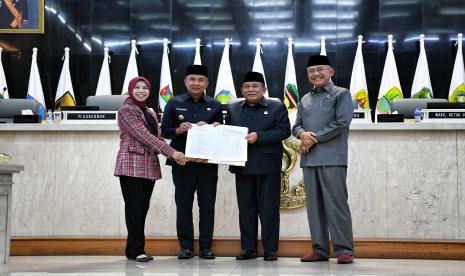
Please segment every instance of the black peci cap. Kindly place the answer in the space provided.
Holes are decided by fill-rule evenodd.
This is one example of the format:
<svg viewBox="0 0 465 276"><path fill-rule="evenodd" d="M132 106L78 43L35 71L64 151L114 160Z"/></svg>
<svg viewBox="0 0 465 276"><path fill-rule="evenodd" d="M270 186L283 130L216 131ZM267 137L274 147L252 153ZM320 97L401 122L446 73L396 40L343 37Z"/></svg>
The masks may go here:
<svg viewBox="0 0 465 276"><path fill-rule="evenodd" d="M330 62L328 57L324 55L313 55L309 57L307 68L308 67L320 65L326 65L331 66Z"/></svg>
<svg viewBox="0 0 465 276"><path fill-rule="evenodd" d="M244 77L243 83L248 82L262 82L260 83L265 84L265 82L264 78L262 74L258 72L256 72L250 71L252 72L247 72Z"/></svg>
<svg viewBox="0 0 465 276"><path fill-rule="evenodd" d="M202 65L189 65L187 68L185 77L186 76L193 74L202 75L208 78L208 71L206 66Z"/></svg>

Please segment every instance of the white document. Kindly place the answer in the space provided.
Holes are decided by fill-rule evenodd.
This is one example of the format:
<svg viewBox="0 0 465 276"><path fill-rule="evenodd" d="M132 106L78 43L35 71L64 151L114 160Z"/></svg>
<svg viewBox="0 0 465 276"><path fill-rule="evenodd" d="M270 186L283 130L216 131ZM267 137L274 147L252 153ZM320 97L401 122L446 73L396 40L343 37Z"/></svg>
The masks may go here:
<svg viewBox="0 0 465 276"><path fill-rule="evenodd" d="M244 127L231 126L227 125L220 125L216 127L207 124L202 126L194 125L192 127L188 132L186 144L186 157L194 158L207 159L209 163L226 164L240 166L245 166L245 162L247 161L247 141L245 138L248 133L248 129Z"/></svg>

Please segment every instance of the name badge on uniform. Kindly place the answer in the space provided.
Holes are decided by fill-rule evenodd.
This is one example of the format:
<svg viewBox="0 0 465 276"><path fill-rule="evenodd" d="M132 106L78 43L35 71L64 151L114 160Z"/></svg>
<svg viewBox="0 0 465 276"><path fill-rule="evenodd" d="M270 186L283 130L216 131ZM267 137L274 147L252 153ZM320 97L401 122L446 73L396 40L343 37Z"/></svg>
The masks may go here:
<svg viewBox="0 0 465 276"><path fill-rule="evenodd" d="M208 106L207 111L211 111L211 108L209 107Z"/></svg>
<svg viewBox="0 0 465 276"><path fill-rule="evenodd" d="M176 110L181 111L187 111L187 108L176 108Z"/></svg>
<svg viewBox="0 0 465 276"><path fill-rule="evenodd" d="M268 111L264 111L264 114L267 115L268 113Z"/></svg>
<svg viewBox="0 0 465 276"><path fill-rule="evenodd" d="M179 120L183 120L184 118L184 116L183 115L179 115L178 118Z"/></svg>

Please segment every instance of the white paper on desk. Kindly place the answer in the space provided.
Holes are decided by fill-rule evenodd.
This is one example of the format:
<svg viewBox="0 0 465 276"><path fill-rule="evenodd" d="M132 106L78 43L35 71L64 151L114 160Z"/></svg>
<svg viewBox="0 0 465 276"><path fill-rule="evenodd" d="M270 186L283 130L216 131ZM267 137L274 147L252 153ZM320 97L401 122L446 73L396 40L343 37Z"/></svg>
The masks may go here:
<svg viewBox="0 0 465 276"><path fill-rule="evenodd" d="M194 125L188 132L186 144L186 157L208 159L210 163L240 165L244 166L247 159L247 141L245 138L248 132L248 128L234 126L222 125L215 127L211 125L206 125L200 126Z"/></svg>

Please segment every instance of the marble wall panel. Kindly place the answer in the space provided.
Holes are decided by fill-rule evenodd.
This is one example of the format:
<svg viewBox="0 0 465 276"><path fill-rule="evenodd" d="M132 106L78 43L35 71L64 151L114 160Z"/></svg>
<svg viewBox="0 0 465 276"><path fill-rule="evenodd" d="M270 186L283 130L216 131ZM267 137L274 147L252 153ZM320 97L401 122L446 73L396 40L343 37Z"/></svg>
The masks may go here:
<svg viewBox="0 0 465 276"><path fill-rule="evenodd" d="M0 264L5 264L5 260L7 259L6 252L7 251L3 250L9 246L8 239L9 239L7 227L9 223L7 220L9 219L8 216L8 204L9 196L7 190L6 192L7 187L1 187L0 190L0 250Z"/></svg>
<svg viewBox="0 0 465 276"><path fill-rule="evenodd" d="M223 165L219 165L218 181L216 202L215 211L215 228L214 235L225 237L238 236L240 235L239 228L239 215L235 184L235 175L229 172L229 166Z"/></svg>
<svg viewBox="0 0 465 276"><path fill-rule="evenodd" d="M310 232L308 223L307 212L306 206L298 208L292 209L282 209L280 213L280 237L310 238ZM291 172L289 176L289 191L292 192L292 189L300 183L303 179L303 172L300 166L300 155L297 156L297 161L294 168Z"/></svg>
<svg viewBox="0 0 465 276"><path fill-rule="evenodd" d="M465 205L463 198L465 191L465 175L456 169L465 166L465 131L456 136L455 131L412 131L407 133L399 131L351 131L349 145L348 189L353 221L354 234L356 238L428 238L449 239L464 238L465 220ZM91 235L126 235L123 201L118 178L113 176L114 164L119 140L117 132L3 132L0 136L0 151L14 155L13 163L24 164L26 170L16 176L13 191L13 217L12 232L14 236ZM176 236L174 191L170 167L162 165L163 178L156 183L146 224L146 235L151 236ZM234 179L227 166L220 166L215 221L215 237L239 237L238 215ZM309 238L309 232L306 211L306 207L292 210L281 210L280 237ZM291 186L302 179L302 170L297 166L291 174ZM198 208L194 202L194 216L195 234L198 235ZM166 159L160 155L160 160L163 165ZM460 205L456 189L460 192Z"/></svg>
<svg viewBox="0 0 465 276"><path fill-rule="evenodd" d="M349 205L351 209L353 224L353 229L354 237L359 238L387 238L387 224L386 207L387 203L386 192L386 169L387 165L386 156L386 132L367 132L351 131L349 137L349 157L347 182L349 197Z"/></svg>
<svg viewBox="0 0 465 276"><path fill-rule="evenodd" d="M176 206L174 198L174 187L171 174L171 167L165 165L166 159L163 155L159 155L159 159L161 164L162 174L162 179L156 181L153 193L152 195L150 207L146 223L146 235L159 236L176 236Z"/></svg>
<svg viewBox="0 0 465 276"><path fill-rule="evenodd" d="M386 143L388 164L387 168L388 214L388 238L450 239L458 239L458 217L457 176L457 148L455 131L444 131L438 132L424 131L408 132L396 131L390 133L389 138Z"/></svg>
<svg viewBox="0 0 465 276"><path fill-rule="evenodd" d="M55 236L64 235L116 235L120 234L119 223L121 196L120 188L114 176L113 172L118 145L118 141L114 134L102 132L92 133L92 140L88 133L64 133L57 134L55 147L57 168L54 180L56 185L55 190L55 204L53 224Z"/></svg>
<svg viewBox="0 0 465 276"><path fill-rule="evenodd" d="M458 173L457 177L458 183L458 191L459 203L458 207L459 217L459 239L465 239L465 131L457 131L457 149Z"/></svg>
<svg viewBox="0 0 465 276"><path fill-rule="evenodd" d="M30 236L53 235L53 225L49 222L53 221L55 206L53 201L55 190L55 182L53 178L55 171L56 160L54 148L54 133L40 133L4 132L0 137L0 152L8 153L13 157L11 163L24 165L25 170L15 176L12 192L12 218L12 235L23 236Z"/></svg>

